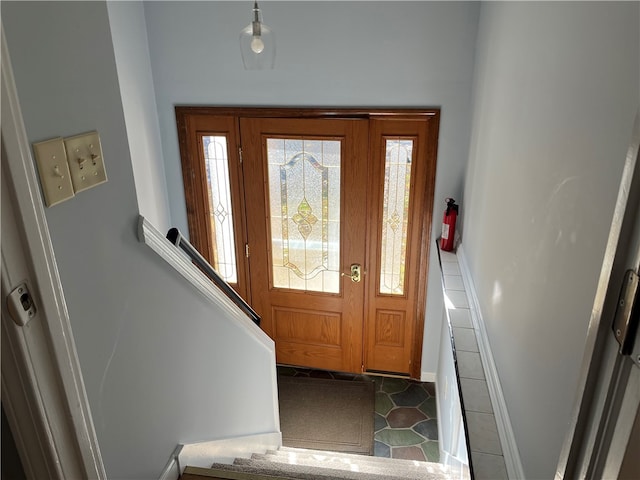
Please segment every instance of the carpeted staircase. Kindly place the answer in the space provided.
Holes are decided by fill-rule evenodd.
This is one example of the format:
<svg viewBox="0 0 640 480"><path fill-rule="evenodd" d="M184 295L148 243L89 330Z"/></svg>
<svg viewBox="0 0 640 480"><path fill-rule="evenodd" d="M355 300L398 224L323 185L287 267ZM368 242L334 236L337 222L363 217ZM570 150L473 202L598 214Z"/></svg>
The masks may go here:
<svg viewBox="0 0 640 480"><path fill-rule="evenodd" d="M231 464L215 464L210 468L186 467L180 480L200 480L223 479L248 480L270 479L335 480L341 479L360 480L443 480L452 478L443 464L375 457L351 454L283 447L278 450L268 451L264 454L254 454L250 459L238 458Z"/></svg>

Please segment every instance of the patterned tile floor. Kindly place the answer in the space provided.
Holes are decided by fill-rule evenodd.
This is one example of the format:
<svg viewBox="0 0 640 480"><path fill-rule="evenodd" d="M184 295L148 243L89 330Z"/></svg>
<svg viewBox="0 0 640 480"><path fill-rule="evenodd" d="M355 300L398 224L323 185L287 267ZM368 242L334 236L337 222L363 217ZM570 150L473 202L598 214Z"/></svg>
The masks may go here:
<svg viewBox="0 0 640 480"><path fill-rule="evenodd" d="M404 378L348 374L317 370L279 366L278 371L279 375L298 376L305 376L317 378L332 378L344 380L373 380L375 384L374 455L378 457L395 458L434 462L439 462L438 433L435 388L435 383L424 383Z"/></svg>

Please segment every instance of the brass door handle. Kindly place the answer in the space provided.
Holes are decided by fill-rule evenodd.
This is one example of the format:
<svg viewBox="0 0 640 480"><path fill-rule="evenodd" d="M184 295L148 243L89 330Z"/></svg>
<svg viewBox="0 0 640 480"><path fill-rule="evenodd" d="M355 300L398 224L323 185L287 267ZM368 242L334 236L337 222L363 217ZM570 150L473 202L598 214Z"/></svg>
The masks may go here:
<svg viewBox="0 0 640 480"><path fill-rule="evenodd" d="M349 276L354 283L359 283L361 280L361 265L359 264L352 264L350 267L350 272L349 274L345 273L342 273L341 276Z"/></svg>

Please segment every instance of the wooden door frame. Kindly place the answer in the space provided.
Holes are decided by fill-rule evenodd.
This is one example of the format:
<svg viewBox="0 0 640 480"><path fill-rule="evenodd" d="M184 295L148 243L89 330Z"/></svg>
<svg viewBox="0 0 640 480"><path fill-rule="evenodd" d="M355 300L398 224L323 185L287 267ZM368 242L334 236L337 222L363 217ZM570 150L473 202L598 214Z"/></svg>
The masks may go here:
<svg viewBox="0 0 640 480"><path fill-rule="evenodd" d="M412 358L410 376L414 378L420 378L426 307L428 262L431 245L435 183L440 111L440 108L360 108L314 107L307 108L293 107L253 107L231 106L175 106L181 158L189 158L188 134L185 127L189 118L198 115L227 116L265 118L336 119L371 119L375 118L392 119L420 119L432 121L434 128L430 129L427 147L427 178L425 183L424 214L418 227L420 234L420 252L418 278L412 280L416 282L417 296L415 303L414 341L412 347Z"/></svg>

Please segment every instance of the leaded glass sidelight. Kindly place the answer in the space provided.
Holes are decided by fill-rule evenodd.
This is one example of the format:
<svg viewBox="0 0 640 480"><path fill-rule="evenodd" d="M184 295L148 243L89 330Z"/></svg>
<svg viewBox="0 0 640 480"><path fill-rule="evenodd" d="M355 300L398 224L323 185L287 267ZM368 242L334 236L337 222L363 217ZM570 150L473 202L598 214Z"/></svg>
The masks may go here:
<svg viewBox="0 0 640 480"><path fill-rule="evenodd" d="M231 201L227 140L225 136L202 136L202 142L204 151L208 192L211 230L212 230L214 256L213 261L213 267L222 278L229 283L237 283L237 268L235 248L235 242Z"/></svg>
<svg viewBox="0 0 640 480"><path fill-rule="evenodd" d="M271 236L273 287L338 294L340 286L340 273L339 269L340 253L340 140L269 138L267 142Z"/></svg>
<svg viewBox="0 0 640 480"><path fill-rule="evenodd" d="M404 295L404 287L407 247L407 233L408 229L411 171L414 141L410 139L394 138L395 139L386 138L385 143L385 167L384 190L382 217L382 226L379 294Z"/></svg>

